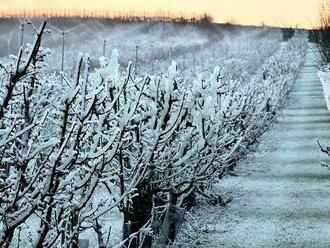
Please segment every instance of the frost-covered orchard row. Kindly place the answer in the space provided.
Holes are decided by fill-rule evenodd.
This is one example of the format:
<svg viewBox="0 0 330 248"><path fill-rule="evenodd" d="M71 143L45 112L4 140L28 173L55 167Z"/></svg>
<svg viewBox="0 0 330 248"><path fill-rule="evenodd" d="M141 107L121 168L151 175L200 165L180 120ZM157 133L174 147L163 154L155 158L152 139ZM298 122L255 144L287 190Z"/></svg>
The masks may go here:
<svg viewBox="0 0 330 248"><path fill-rule="evenodd" d="M136 78L133 74L133 66L130 62L125 73L120 70L118 53L114 51L109 61L102 59L101 67L95 71L90 70L90 60L88 56L79 56L73 76L51 74L43 62L49 51L40 47L41 40L45 27L45 22L39 29L34 43L25 51L20 50L19 54L1 67L0 114L0 247L8 247L19 242L31 247L76 247L81 234L89 233L90 242L101 247L116 243L137 247L142 244L147 248L155 238L160 244L173 241L184 210L191 207L195 198L201 195L209 198L208 191L214 181L235 165L235 162L267 127L295 79L304 56L306 45L304 37L293 38L279 53L265 59L263 53L254 53L249 62L264 61L253 73L249 71L244 77L228 77L229 68L240 68L240 61L211 65L215 70L188 77L178 69L174 60L166 73ZM121 243L120 238L111 236L108 217L118 209L122 215L123 230Z"/></svg>

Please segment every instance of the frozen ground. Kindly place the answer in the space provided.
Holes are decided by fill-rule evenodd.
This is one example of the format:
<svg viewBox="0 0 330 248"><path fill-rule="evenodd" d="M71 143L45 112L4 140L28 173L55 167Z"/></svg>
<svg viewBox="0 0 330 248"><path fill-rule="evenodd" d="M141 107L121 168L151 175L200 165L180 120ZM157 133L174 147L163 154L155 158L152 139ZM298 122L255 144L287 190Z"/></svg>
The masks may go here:
<svg viewBox="0 0 330 248"><path fill-rule="evenodd" d="M316 60L313 53L313 49L309 48L305 63L293 89L291 99L288 105L279 116L277 121L268 133L262 137L256 153L250 154L247 159L241 161L236 169L237 176L230 176L217 185L219 191L233 194L233 200L226 208L214 207L200 208L194 216L202 216L201 221L205 223L207 227L196 244L196 247L244 247L248 248L263 247L296 247L321 248L330 247L330 171L320 165L324 158L317 145L317 137L323 143L330 144L330 116L327 110L322 91L322 86L317 75Z"/></svg>

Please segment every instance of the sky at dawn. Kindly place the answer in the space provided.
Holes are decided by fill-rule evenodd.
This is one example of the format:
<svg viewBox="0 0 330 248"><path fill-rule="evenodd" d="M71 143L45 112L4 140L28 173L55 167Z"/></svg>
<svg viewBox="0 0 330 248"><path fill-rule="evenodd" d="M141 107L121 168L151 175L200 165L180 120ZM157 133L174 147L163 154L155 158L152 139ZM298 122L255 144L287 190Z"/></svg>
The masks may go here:
<svg viewBox="0 0 330 248"><path fill-rule="evenodd" d="M317 22L322 0L95 0L91 1L73 0L0 0L0 10L8 13L15 12L15 9L69 9L67 10L78 9L108 10L115 11L143 11L154 12L158 10L169 11L172 13L193 13L191 12L201 13L206 12L213 16L216 22L221 22L234 21L241 24L248 24L259 25L262 23L278 26L290 26L309 27L314 26Z"/></svg>

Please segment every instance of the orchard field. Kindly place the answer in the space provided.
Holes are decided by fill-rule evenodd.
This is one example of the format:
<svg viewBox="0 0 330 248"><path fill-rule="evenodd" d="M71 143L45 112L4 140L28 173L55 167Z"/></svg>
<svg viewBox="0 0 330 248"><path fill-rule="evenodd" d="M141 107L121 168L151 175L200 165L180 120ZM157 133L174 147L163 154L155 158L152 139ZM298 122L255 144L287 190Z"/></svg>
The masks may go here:
<svg viewBox="0 0 330 248"><path fill-rule="evenodd" d="M308 47L307 32L297 30L286 42L280 29L265 27L246 27L205 23L185 23L143 22L113 23L100 20L51 19L46 21L1 20L0 26L0 247L165 247L172 244L181 247L201 246L201 225L192 225L196 221L201 223L213 215L199 210L206 206L222 209L233 200L219 186L233 174L237 164L255 151L260 137L276 122L286 104L303 65ZM213 238L204 241L205 247L221 247L220 241L212 246L208 244Z"/></svg>

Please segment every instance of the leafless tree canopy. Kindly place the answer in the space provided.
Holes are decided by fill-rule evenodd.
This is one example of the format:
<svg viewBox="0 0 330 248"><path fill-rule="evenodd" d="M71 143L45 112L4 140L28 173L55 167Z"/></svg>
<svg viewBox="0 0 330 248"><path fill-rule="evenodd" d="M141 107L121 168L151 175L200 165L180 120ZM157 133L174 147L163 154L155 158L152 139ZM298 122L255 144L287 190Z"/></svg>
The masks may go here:
<svg viewBox="0 0 330 248"><path fill-rule="evenodd" d="M283 52L268 59L249 82L240 81L240 76L227 78L225 69L216 65L212 73L187 80L181 76L176 63L172 62L167 73L151 76L134 76L131 62L124 73L120 71L116 54L95 71L90 70L90 57L79 56L73 75L48 73L44 60L48 53L40 44L47 23L43 22L36 32L34 43L26 49L21 48L18 54L5 64L1 64L0 115L0 246L5 248L13 244L23 224L32 219L36 225L31 241L33 247L78 247L79 233L92 229L98 238L99 248L108 246L108 233L100 220L116 207L123 213L123 237L120 246L139 247L150 247L154 239L165 245L173 241L184 212L198 195L212 199L208 191L214 182L235 166L236 161L247 152L267 128L289 91L296 76L306 48L306 43L303 35L292 38ZM231 61L237 69L238 61Z"/></svg>

